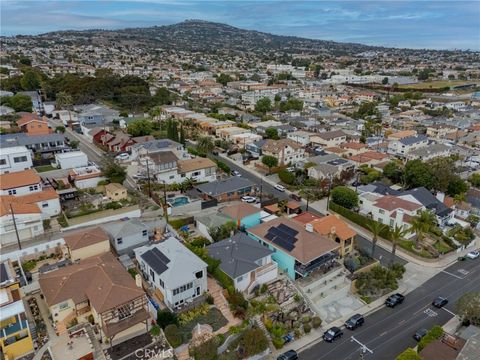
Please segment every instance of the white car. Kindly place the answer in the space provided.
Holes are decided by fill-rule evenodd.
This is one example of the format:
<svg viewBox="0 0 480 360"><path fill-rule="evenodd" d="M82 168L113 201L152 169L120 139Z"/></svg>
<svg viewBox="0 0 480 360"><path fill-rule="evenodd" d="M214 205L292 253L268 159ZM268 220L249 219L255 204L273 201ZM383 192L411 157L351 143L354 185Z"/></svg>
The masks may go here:
<svg viewBox="0 0 480 360"><path fill-rule="evenodd" d="M128 160L129 158L129 154L127 153L122 153L118 155L114 158L117 160Z"/></svg>
<svg viewBox="0 0 480 360"><path fill-rule="evenodd" d="M243 176L238 172L239 171L234 170L232 171L232 175L239 177Z"/></svg>
<svg viewBox="0 0 480 360"><path fill-rule="evenodd" d="M476 259L480 257L480 251L476 250L478 251L473 251L469 252L466 256L471 259Z"/></svg>
<svg viewBox="0 0 480 360"><path fill-rule="evenodd" d="M251 203L255 203L257 199L255 197L249 196L243 196L241 199L242 202Z"/></svg>
<svg viewBox="0 0 480 360"><path fill-rule="evenodd" d="M276 187L274 188L281 192L284 192L286 190L285 187L284 187L281 185L277 184L273 187Z"/></svg>

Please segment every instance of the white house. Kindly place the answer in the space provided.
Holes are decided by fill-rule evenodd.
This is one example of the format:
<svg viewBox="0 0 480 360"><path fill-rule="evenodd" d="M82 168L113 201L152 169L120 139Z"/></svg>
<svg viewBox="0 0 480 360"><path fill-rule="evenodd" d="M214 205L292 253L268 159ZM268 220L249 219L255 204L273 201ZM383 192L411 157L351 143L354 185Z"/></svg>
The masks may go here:
<svg viewBox="0 0 480 360"><path fill-rule="evenodd" d="M145 280L162 294L164 303L169 309L173 310L191 302L207 291L207 264L182 244L176 238L171 237L160 243L141 247L134 250L140 269Z"/></svg>
<svg viewBox="0 0 480 360"><path fill-rule="evenodd" d="M406 156L408 160L419 159L425 161L432 159L436 157L446 157L450 155L452 147L441 143L436 143L438 144L433 144L410 151Z"/></svg>
<svg viewBox="0 0 480 360"><path fill-rule="evenodd" d="M6 173L0 176L0 195L14 195L12 196L26 195L35 192L41 191L41 179L38 175L35 170L31 169L10 173Z"/></svg>
<svg viewBox="0 0 480 360"><path fill-rule="evenodd" d="M347 134L340 130L332 131L317 134L313 135L310 139L313 144L318 145L325 147L333 147L338 146L343 143L347 141Z"/></svg>
<svg viewBox="0 0 480 360"><path fill-rule="evenodd" d="M12 147L0 148L0 174L3 174L21 171L31 169L33 166L32 160L31 153L25 146L16 146Z"/></svg>
<svg viewBox="0 0 480 360"><path fill-rule="evenodd" d="M278 275L278 264L271 259L273 251L255 241L245 234L240 232L229 238L208 246L207 249L209 256L221 261L219 266L222 272L232 279L237 290L249 294L256 288L262 285L270 282L276 279Z"/></svg>
<svg viewBox="0 0 480 360"><path fill-rule="evenodd" d="M103 175L100 169L96 166L92 165L93 166L89 166L76 168L70 170L68 175L69 179L73 181L76 187L80 189L85 189L98 186L98 182L102 181L106 179Z"/></svg>
<svg viewBox="0 0 480 360"><path fill-rule="evenodd" d="M305 150L302 145L290 139L286 139L274 140L269 139L263 144L262 149L262 154L264 155L277 157L279 165L292 164L292 165L301 162L303 162L306 158Z"/></svg>
<svg viewBox="0 0 480 360"><path fill-rule="evenodd" d="M55 161L57 168L64 169L68 169L75 168L84 167L88 166L88 159L87 155L80 151L73 151L71 152L59 153L55 154Z"/></svg>
<svg viewBox="0 0 480 360"><path fill-rule="evenodd" d="M310 140L311 136L315 135L314 133L308 132L299 130L301 131L297 131L291 132L287 134L287 138L299 143L304 146L308 145L311 141Z"/></svg>
<svg viewBox="0 0 480 360"><path fill-rule="evenodd" d="M419 149L428 145L428 138L423 135L419 135L415 136L411 136L396 140L389 141L387 152L394 155L404 157L411 151Z"/></svg>
<svg viewBox="0 0 480 360"><path fill-rule="evenodd" d="M35 204L26 204L15 201L14 197L9 196L5 197L0 195L0 243L2 246L12 244L17 242L17 233L20 241L25 240L44 233L42 214L40 208ZM17 232L15 231L15 224L17 228Z"/></svg>

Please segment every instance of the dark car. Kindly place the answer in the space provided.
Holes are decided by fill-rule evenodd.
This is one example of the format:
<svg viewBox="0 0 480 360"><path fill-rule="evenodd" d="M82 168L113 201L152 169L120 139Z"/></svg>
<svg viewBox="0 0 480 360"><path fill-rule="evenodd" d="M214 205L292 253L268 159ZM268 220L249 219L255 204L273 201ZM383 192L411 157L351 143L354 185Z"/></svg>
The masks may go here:
<svg viewBox="0 0 480 360"><path fill-rule="evenodd" d="M332 327L323 334L323 339L328 342L332 342L343 335L343 331L340 328L336 327Z"/></svg>
<svg viewBox="0 0 480 360"><path fill-rule="evenodd" d="M392 308L399 304L401 304L404 300L405 297L402 295L398 293L397 293L390 296L386 299L385 304L388 307L392 307Z"/></svg>
<svg viewBox="0 0 480 360"><path fill-rule="evenodd" d="M293 350L290 350L286 352L277 357L277 360L295 360L299 359L297 352Z"/></svg>
<svg viewBox="0 0 480 360"><path fill-rule="evenodd" d="M355 314L345 322L345 325L347 329L353 330L360 326L362 326L364 322L364 317L360 314Z"/></svg>
<svg viewBox="0 0 480 360"><path fill-rule="evenodd" d="M422 329L418 329L413 336L413 337L416 341L420 341L428 332L428 330L424 328L420 328Z"/></svg>
<svg viewBox="0 0 480 360"><path fill-rule="evenodd" d="M446 298L440 297L438 297L433 300L432 305L438 308L442 308L444 306L448 303L448 300Z"/></svg>

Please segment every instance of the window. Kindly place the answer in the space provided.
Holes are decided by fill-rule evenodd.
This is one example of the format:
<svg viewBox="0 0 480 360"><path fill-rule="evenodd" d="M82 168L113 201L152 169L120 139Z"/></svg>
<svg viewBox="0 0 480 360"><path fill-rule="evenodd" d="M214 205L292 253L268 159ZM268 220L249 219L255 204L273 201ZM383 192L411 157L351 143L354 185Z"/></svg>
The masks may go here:
<svg viewBox="0 0 480 360"><path fill-rule="evenodd" d="M14 189L10 190L8 190L8 195L14 195L18 192Z"/></svg>
<svg viewBox="0 0 480 360"><path fill-rule="evenodd" d="M29 190L31 191L35 191L38 190L38 185L32 185L34 186L29 186Z"/></svg>
<svg viewBox="0 0 480 360"><path fill-rule="evenodd" d="M26 162L27 160L27 156L22 156L20 157L14 157L14 161L15 163Z"/></svg>
<svg viewBox="0 0 480 360"><path fill-rule="evenodd" d="M42 208L47 208L49 206L48 202L44 202L43 204L42 202Z"/></svg>
<svg viewBox="0 0 480 360"><path fill-rule="evenodd" d="M379 209L379 213L381 214L385 214L385 211L383 209Z"/></svg>
<svg viewBox="0 0 480 360"><path fill-rule="evenodd" d="M196 171L192 173L192 176L198 176L202 173L200 171Z"/></svg>
<svg viewBox="0 0 480 360"><path fill-rule="evenodd" d="M394 219L390 219L390 227L393 227L394 225Z"/></svg>
<svg viewBox="0 0 480 360"><path fill-rule="evenodd" d="M164 288L164 282L160 279L159 278L159 283L162 288Z"/></svg>
<svg viewBox="0 0 480 360"><path fill-rule="evenodd" d="M169 178L170 179L174 179L174 175L170 175Z"/></svg>
<svg viewBox="0 0 480 360"><path fill-rule="evenodd" d="M62 310L69 308L69 306L68 302L64 302L59 305L59 309Z"/></svg>
<svg viewBox="0 0 480 360"><path fill-rule="evenodd" d="M144 236L144 237L148 235L148 230L143 230L142 232L142 236Z"/></svg>
<svg viewBox="0 0 480 360"><path fill-rule="evenodd" d="M241 276L239 276L236 280L237 283L241 282L243 279L243 275Z"/></svg>
<svg viewBox="0 0 480 360"><path fill-rule="evenodd" d="M203 276L203 271L200 271L195 274L195 275L197 279L201 279Z"/></svg>
<svg viewBox="0 0 480 360"><path fill-rule="evenodd" d="M153 270L150 269L149 273L151 277L153 282L155 281L155 272L154 274Z"/></svg>
<svg viewBox="0 0 480 360"><path fill-rule="evenodd" d="M116 239L117 243L118 244L122 244L123 243L123 239L121 237Z"/></svg>
<svg viewBox="0 0 480 360"><path fill-rule="evenodd" d="M0 159L0 165L6 165L6 159Z"/></svg>

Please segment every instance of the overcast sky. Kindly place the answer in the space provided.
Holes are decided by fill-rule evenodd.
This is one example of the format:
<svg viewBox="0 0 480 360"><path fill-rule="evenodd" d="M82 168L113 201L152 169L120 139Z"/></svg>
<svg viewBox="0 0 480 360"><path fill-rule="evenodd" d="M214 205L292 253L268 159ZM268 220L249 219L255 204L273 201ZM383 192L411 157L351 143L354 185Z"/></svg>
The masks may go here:
<svg viewBox="0 0 480 360"><path fill-rule="evenodd" d="M92 0L70 1L64 0L52 1L0 0L1 24L1 35L36 34L57 30L102 28L111 29L173 24L188 19L199 19L225 23L242 28L263 31L276 34L297 36L319 39L399 47L446 49L469 49L480 50L480 1L449 1L445 0L401 1L364 1L360 0L344 1L270 1L266 0L248 1L136 0L114 1Z"/></svg>

